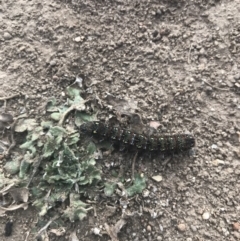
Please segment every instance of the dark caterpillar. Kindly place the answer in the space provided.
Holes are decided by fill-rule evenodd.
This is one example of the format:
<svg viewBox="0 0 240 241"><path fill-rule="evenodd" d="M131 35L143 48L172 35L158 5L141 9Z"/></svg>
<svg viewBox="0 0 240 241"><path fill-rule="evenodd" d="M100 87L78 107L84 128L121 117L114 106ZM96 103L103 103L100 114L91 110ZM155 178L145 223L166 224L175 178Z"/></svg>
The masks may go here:
<svg viewBox="0 0 240 241"><path fill-rule="evenodd" d="M151 151L170 152L178 152L190 149L195 146L195 140L193 136L187 134L165 135L147 137L144 135L137 134L126 129L123 129L119 127L111 126L102 122L98 121L90 122L85 123L80 126L80 131L85 134L90 135L102 140L110 140L116 143L120 143L122 145L131 146L135 147L139 149Z"/></svg>

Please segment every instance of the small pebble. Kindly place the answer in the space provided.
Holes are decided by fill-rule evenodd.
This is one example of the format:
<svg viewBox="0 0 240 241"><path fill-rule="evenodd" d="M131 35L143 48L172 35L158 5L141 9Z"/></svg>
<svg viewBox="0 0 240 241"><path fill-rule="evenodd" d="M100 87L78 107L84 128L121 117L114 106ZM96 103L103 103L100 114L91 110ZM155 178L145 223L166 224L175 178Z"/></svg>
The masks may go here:
<svg viewBox="0 0 240 241"><path fill-rule="evenodd" d="M223 147L223 143L220 141L218 141L217 144L218 147Z"/></svg>
<svg viewBox="0 0 240 241"><path fill-rule="evenodd" d="M161 182L162 180L162 176L158 175L156 176L152 176L152 179L157 182Z"/></svg>
<svg viewBox="0 0 240 241"><path fill-rule="evenodd" d="M150 193L151 192L147 189L144 189L142 193L143 198L144 197L148 197Z"/></svg>
<svg viewBox="0 0 240 241"><path fill-rule="evenodd" d="M177 227L180 232L182 232L186 231L186 225L182 223L180 223L180 225L179 223Z"/></svg>
<svg viewBox="0 0 240 241"><path fill-rule="evenodd" d="M42 89L44 92L47 88L47 86L46 85L42 85Z"/></svg>
<svg viewBox="0 0 240 241"><path fill-rule="evenodd" d="M76 42L81 42L84 38L80 36L77 37L73 40Z"/></svg>
<svg viewBox="0 0 240 241"><path fill-rule="evenodd" d="M235 80L239 80L240 78L240 74L239 73L235 75L234 78Z"/></svg>
<svg viewBox="0 0 240 241"><path fill-rule="evenodd" d="M152 231L152 229L150 225L147 226L147 231L150 232Z"/></svg>
<svg viewBox="0 0 240 241"><path fill-rule="evenodd" d="M59 77L55 75L51 78L55 81L56 81L60 78Z"/></svg>
<svg viewBox="0 0 240 241"><path fill-rule="evenodd" d="M55 66L57 64L56 60L51 60L49 64L52 66Z"/></svg>
<svg viewBox="0 0 240 241"><path fill-rule="evenodd" d="M197 230L196 226L192 225L191 226L191 230L194 232L198 231Z"/></svg>
<svg viewBox="0 0 240 241"><path fill-rule="evenodd" d="M235 83L235 87L240 88L240 84L239 83Z"/></svg>
<svg viewBox="0 0 240 241"><path fill-rule="evenodd" d="M222 228L222 231L225 236L228 236L229 234L228 230L226 228Z"/></svg>
<svg viewBox="0 0 240 241"><path fill-rule="evenodd" d="M208 220L210 217L210 213L208 212L204 212L202 216L202 217L204 220Z"/></svg>
<svg viewBox="0 0 240 241"><path fill-rule="evenodd" d="M160 223L159 226L160 232L163 232L164 229L162 225Z"/></svg>
<svg viewBox="0 0 240 241"><path fill-rule="evenodd" d="M76 37L74 40L76 41L74 42L80 42L81 40L81 38L80 37Z"/></svg>
<svg viewBox="0 0 240 241"><path fill-rule="evenodd" d="M234 237L238 238L236 239L239 240L240 238L240 233L236 231L233 232Z"/></svg>
<svg viewBox="0 0 240 241"><path fill-rule="evenodd" d="M205 90L208 95L210 95L212 93L213 89L212 87L208 86L206 86Z"/></svg>
<svg viewBox="0 0 240 241"><path fill-rule="evenodd" d="M234 223L233 224L233 229L237 231L240 230L240 223L236 222Z"/></svg>
<svg viewBox="0 0 240 241"><path fill-rule="evenodd" d="M101 230L99 228L95 227L92 229L92 232L96 235L100 235Z"/></svg>
<svg viewBox="0 0 240 241"><path fill-rule="evenodd" d="M213 149L218 149L218 146L215 144L214 144L210 147Z"/></svg>
<svg viewBox="0 0 240 241"><path fill-rule="evenodd" d="M16 160L9 161L5 164L4 168L6 172L12 175L13 175L19 172L20 166L20 161L18 159L14 159Z"/></svg>
<svg viewBox="0 0 240 241"><path fill-rule="evenodd" d="M3 34L4 39L7 40L11 39L12 37L10 33L6 32Z"/></svg>
<svg viewBox="0 0 240 241"><path fill-rule="evenodd" d="M219 159L214 159L216 160L212 160L214 161L212 162L214 166L223 165L226 163L224 161Z"/></svg>

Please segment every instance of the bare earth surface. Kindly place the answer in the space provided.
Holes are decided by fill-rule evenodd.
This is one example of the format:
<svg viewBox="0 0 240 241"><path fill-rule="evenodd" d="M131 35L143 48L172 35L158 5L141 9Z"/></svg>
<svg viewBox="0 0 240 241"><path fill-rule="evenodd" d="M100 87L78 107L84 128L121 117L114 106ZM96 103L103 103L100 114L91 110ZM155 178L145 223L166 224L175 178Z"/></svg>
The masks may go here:
<svg viewBox="0 0 240 241"><path fill-rule="evenodd" d="M41 107L49 97L54 96L61 102L65 98L62 94L66 87L73 83L77 75L83 74L88 88L88 97L103 103L103 107L99 109L99 115L108 118L112 112L106 108L106 95L110 94L125 100L132 104L146 125L152 120L160 121L159 131L164 133L189 132L196 137L195 155L174 155L169 161L147 158L136 161L135 168L137 172L142 172L148 178L147 187L143 194L128 200L127 209L132 215L118 234L118 241L130 241L158 240L171 241L240 240L240 65L240 0L204 1L156 1L120 0L116 1L86 0L59 1L49 0L0 0L0 97L9 96L22 92L27 98L19 97L7 102L7 110L17 116L24 104L30 116L41 119ZM121 218L122 212L119 207L119 196L95 203L96 218L92 211L84 221L73 223L67 222L62 225L66 231L63 236L57 237L53 234L49 234L49 240L78 240L69 237L74 229L80 241L100 240L112 240L104 231L104 222L114 226ZM0 240L23 241L30 231L29 240L33 240L34 233L44 225L34 226L38 218L36 210L29 206L29 210L10 212L0 219L0 232L3 233L6 221L10 216L14 221L13 234L9 237L0 236ZM132 157L120 153L107 156L106 162L120 162L126 168L131 168ZM150 178L159 174L163 181L157 182ZM90 231L94 228L100 229L100 235L95 235ZM0 164L1 170L7 160L1 159Z"/></svg>

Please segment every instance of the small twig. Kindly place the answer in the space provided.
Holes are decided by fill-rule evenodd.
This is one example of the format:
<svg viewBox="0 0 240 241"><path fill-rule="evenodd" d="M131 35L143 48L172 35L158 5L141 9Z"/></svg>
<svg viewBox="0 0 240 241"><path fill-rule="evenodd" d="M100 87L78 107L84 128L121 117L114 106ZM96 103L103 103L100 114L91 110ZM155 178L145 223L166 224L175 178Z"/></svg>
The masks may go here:
<svg viewBox="0 0 240 241"><path fill-rule="evenodd" d="M28 238L30 234L30 231L27 231L26 233L26 237L24 241L28 241Z"/></svg>
<svg viewBox="0 0 240 241"><path fill-rule="evenodd" d="M117 177L118 181L123 175L123 166L121 164L120 168L119 173Z"/></svg>
<svg viewBox="0 0 240 241"><path fill-rule="evenodd" d="M190 57L192 48L192 44L191 44L189 49L188 58L188 64L192 63L191 62L191 61Z"/></svg>
<svg viewBox="0 0 240 241"><path fill-rule="evenodd" d="M202 81L207 84L213 88L217 89L218 90L225 91L229 91L229 89L224 89L217 87L214 86L205 80L203 79Z"/></svg>
<svg viewBox="0 0 240 241"><path fill-rule="evenodd" d="M134 181L135 177L134 178L135 166L136 159L138 155L138 151L137 151L134 157L132 165L132 181Z"/></svg>
<svg viewBox="0 0 240 241"><path fill-rule="evenodd" d="M16 94L11 96L5 97L0 97L0 101L4 101L17 97L22 95L22 93L18 94Z"/></svg>
<svg viewBox="0 0 240 241"><path fill-rule="evenodd" d="M170 161L172 157L173 156L170 156L168 157L164 160L162 164L164 168L162 169L165 169L167 165Z"/></svg>
<svg viewBox="0 0 240 241"><path fill-rule="evenodd" d="M97 206L93 205L94 217L97 217L97 212L96 207Z"/></svg>
<svg viewBox="0 0 240 241"><path fill-rule="evenodd" d="M11 138L11 144L6 152L6 153L3 154L6 156L8 156L9 155L11 150L15 147L16 143L14 136L14 130L18 120L20 119L17 118L11 125L10 132L11 130L10 134Z"/></svg>
<svg viewBox="0 0 240 241"><path fill-rule="evenodd" d="M6 112L7 100L4 100L3 110L4 114Z"/></svg>
<svg viewBox="0 0 240 241"><path fill-rule="evenodd" d="M96 99L98 102L101 108L103 108L102 100L101 100L97 94L95 94L96 98Z"/></svg>
<svg viewBox="0 0 240 241"><path fill-rule="evenodd" d="M60 125L58 126L62 126L66 118L69 114L71 111L75 110L75 106L73 105L69 107L63 114L61 118L62 119L60 119L58 124Z"/></svg>
<svg viewBox="0 0 240 241"><path fill-rule="evenodd" d="M38 160L34 166L34 168L30 177L30 178L26 187L28 188L32 181L41 163L43 159L42 155Z"/></svg>
<svg viewBox="0 0 240 241"><path fill-rule="evenodd" d="M74 110L76 110L80 111L84 110L85 106L86 105L84 105L83 104L87 102L89 100L84 100L86 101L83 101L77 104L74 104L67 109L63 114L60 120L59 121L59 126L62 126L66 118L69 114L71 112ZM82 105L83 105L82 107L81 105Z"/></svg>
<svg viewBox="0 0 240 241"><path fill-rule="evenodd" d="M35 235L35 239L43 232L48 228L51 223L60 217L60 215L57 215L55 216L51 219L50 219L46 225L38 231L39 232Z"/></svg>
<svg viewBox="0 0 240 241"><path fill-rule="evenodd" d="M125 219L121 219L113 226L109 226L106 222L104 225L105 228L107 233L110 237L112 241L119 241L118 236L117 236L119 232L120 232L122 228L127 222Z"/></svg>
<svg viewBox="0 0 240 241"><path fill-rule="evenodd" d="M23 118L25 117L17 117L14 121L10 126L11 128L10 127L11 131L10 133L11 137L11 144L6 152L6 153L3 154L6 156L8 156L9 155L11 150L15 147L16 143L14 136L15 127L19 119Z"/></svg>

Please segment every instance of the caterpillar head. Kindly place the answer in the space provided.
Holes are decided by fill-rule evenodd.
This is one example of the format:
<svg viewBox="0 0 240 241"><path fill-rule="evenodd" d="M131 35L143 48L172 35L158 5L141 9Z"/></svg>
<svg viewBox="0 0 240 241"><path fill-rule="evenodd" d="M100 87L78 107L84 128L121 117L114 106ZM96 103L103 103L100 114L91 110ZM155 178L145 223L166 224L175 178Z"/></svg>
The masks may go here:
<svg viewBox="0 0 240 241"><path fill-rule="evenodd" d="M189 135L187 135L185 141L186 145L189 149L195 146L195 138L193 136Z"/></svg>
<svg viewBox="0 0 240 241"><path fill-rule="evenodd" d="M92 122L89 122L85 123L80 126L80 132L84 134L95 134L97 133L99 128L100 122L96 121Z"/></svg>

